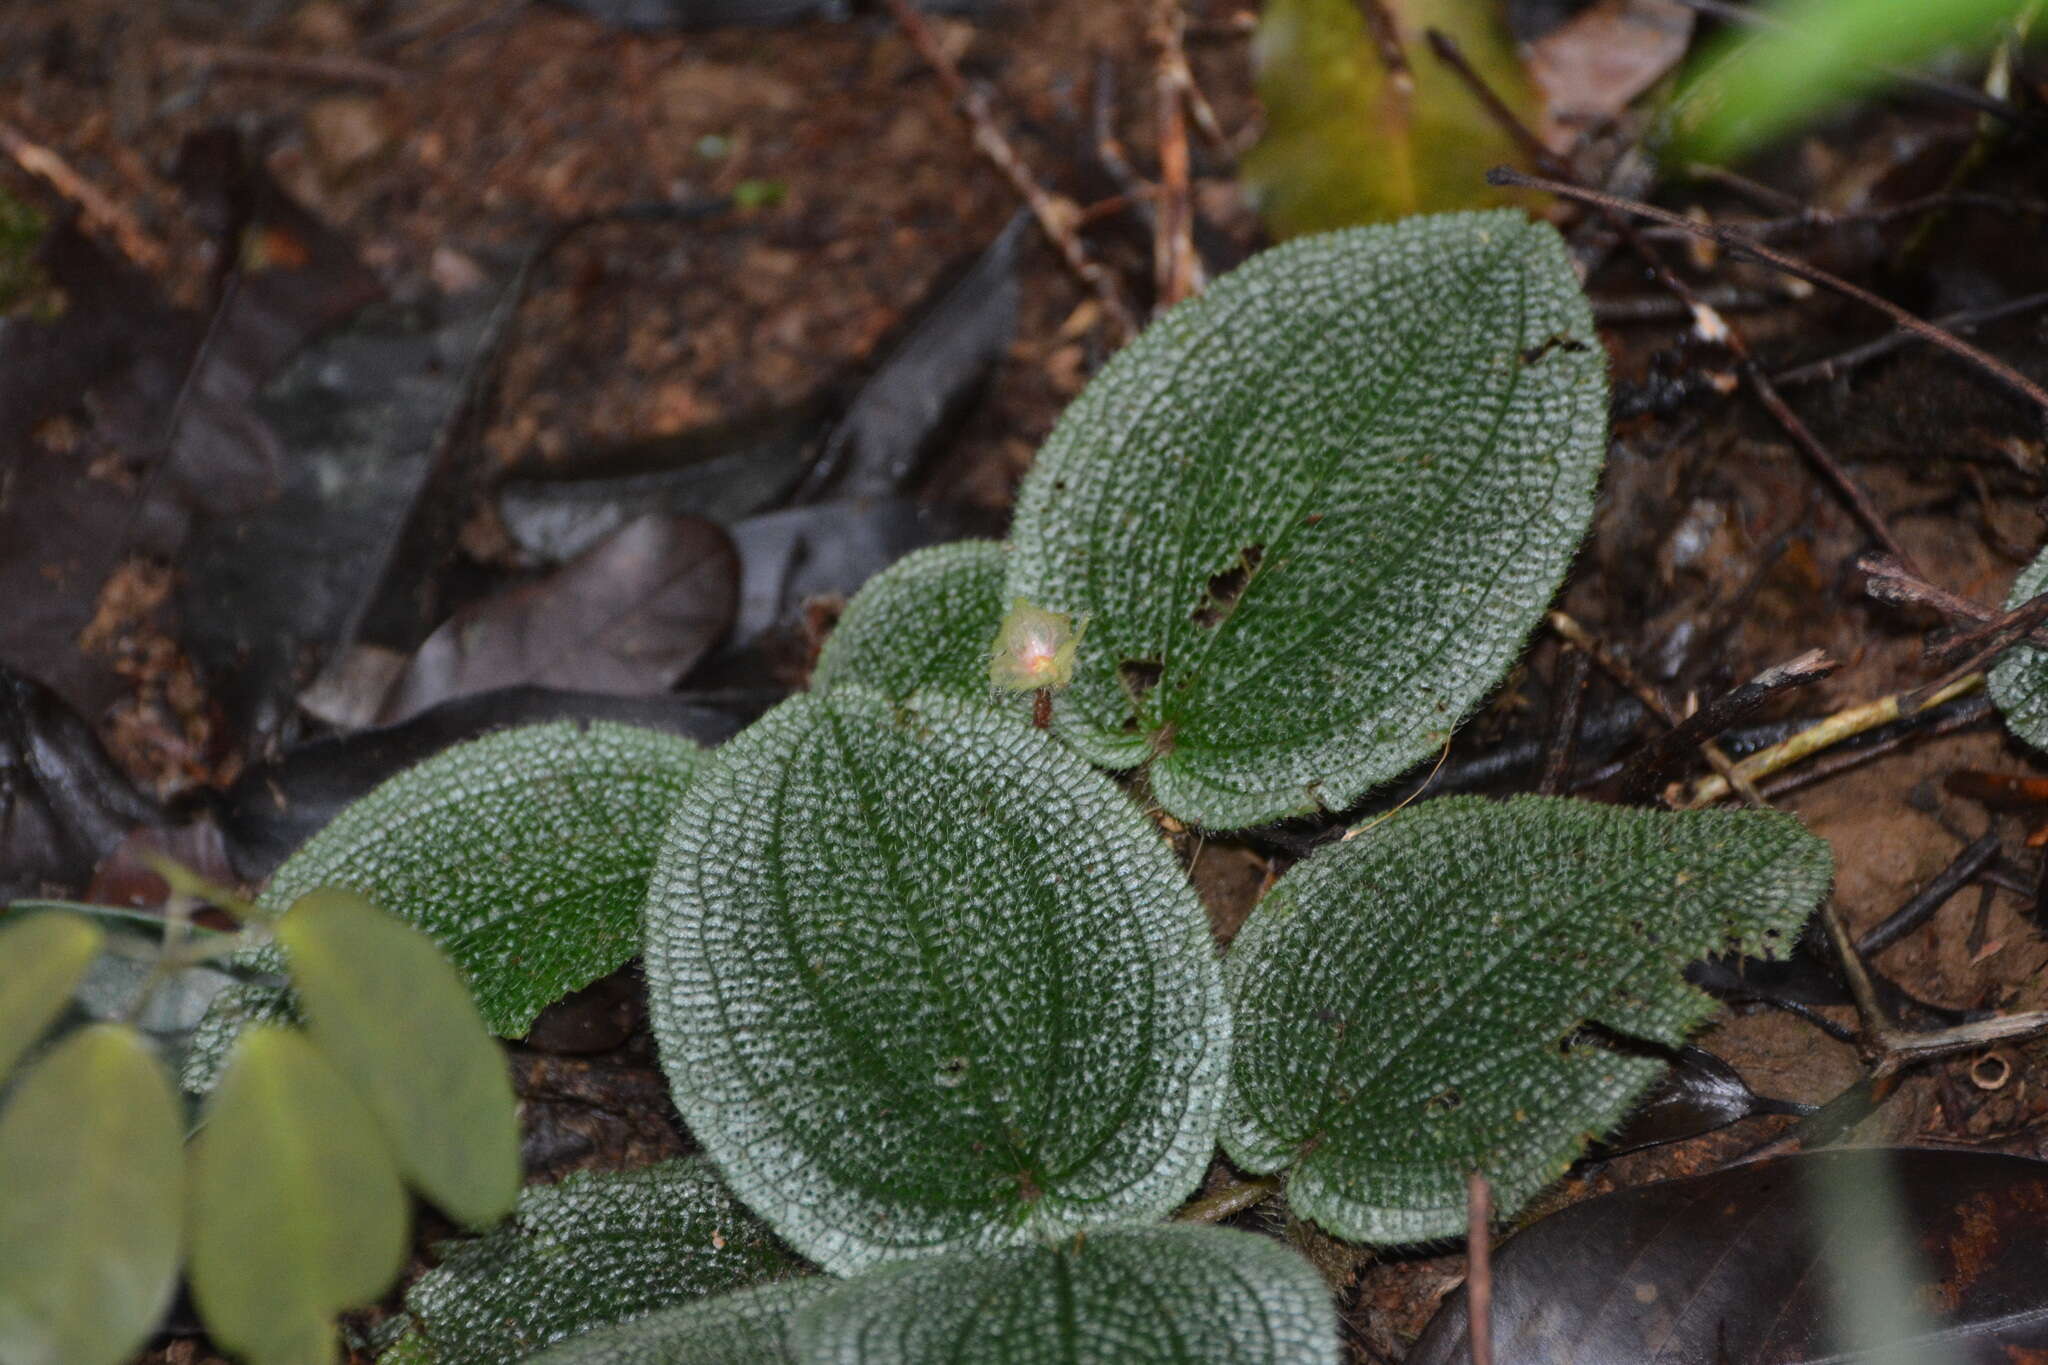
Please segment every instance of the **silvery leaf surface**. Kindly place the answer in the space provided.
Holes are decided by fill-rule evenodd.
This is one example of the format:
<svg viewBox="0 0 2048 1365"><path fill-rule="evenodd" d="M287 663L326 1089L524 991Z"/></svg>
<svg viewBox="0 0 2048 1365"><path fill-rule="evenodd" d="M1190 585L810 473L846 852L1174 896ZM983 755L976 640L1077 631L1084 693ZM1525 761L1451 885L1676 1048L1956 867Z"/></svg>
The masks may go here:
<svg viewBox="0 0 2048 1365"><path fill-rule="evenodd" d="M1019 490L1004 596L1089 619L1075 684L1056 701L1056 727L1088 758L1109 768L1148 764L1154 795L1171 815L1212 828L1244 827L1320 806L1338 810L1435 750L1508 670L1560 581L1588 525L1607 438L1606 356L1557 233L1513 211L1433 216L1298 239L1259 255L1165 315L1108 363L1066 412Z"/></svg>

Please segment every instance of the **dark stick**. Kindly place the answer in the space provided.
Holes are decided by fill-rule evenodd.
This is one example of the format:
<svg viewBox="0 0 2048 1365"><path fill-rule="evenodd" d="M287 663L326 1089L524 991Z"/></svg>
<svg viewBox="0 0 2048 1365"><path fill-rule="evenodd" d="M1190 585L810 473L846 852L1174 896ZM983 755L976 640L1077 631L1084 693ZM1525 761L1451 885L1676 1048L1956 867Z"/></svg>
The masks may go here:
<svg viewBox="0 0 2048 1365"><path fill-rule="evenodd" d="M1781 388L1831 380L1841 374L1900 349L1919 338L1909 331L1897 330L1888 335L1820 360L1779 372L1773 379ZM2048 306L2048 292L2038 292L1992 307L1954 312L1935 319L1935 325L1952 330L1963 331Z"/></svg>
<svg viewBox="0 0 2048 1365"><path fill-rule="evenodd" d="M1591 200L1666 288L1686 305L1694 320L1694 331L1705 340L1722 342L1734 355L1743 375L1771 415L1848 502L1852 510L1877 539L1903 561L1911 561L1872 498L1783 400L1755 359L1742 333L1699 298L1698 294L1665 263L1660 253L1642 237L1619 205L1603 205ZM1553 183L1577 185L1568 166L1549 153L1466 60L1454 40L1432 28L1428 35L1433 53L1459 76L1493 119L1514 138L1535 163L1557 178ZM1488 182L1499 184L1503 167L1488 172ZM2048 407L2048 393L2043 393L2044 407Z"/></svg>
<svg viewBox="0 0 2048 1365"><path fill-rule="evenodd" d="M1892 914L1862 935L1857 942L1858 952L1868 957L1881 952L1928 921L1949 899L1975 878L1978 872L1999 852L2000 841L1996 834L1986 834L1965 847L1954 860Z"/></svg>
<svg viewBox="0 0 2048 1365"><path fill-rule="evenodd" d="M1491 184L1542 190L1594 206L1646 218L1715 241L1730 250L1874 308L1892 319L1897 325L1977 365L2036 406L2048 412L2048 392L2004 362L1882 297L1732 230L1708 223L1701 223L1643 202L1594 190L1565 181L1533 176L1503 166L1488 171L1487 178Z"/></svg>
<svg viewBox="0 0 2048 1365"><path fill-rule="evenodd" d="M1468 1215L1467 1238L1468 1269L1466 1285L1468 1318L1468 1341L1471 1365L1493 1365L1491 1318L1492 1283L1490 1259L1490 1229L1493 1193L1484 1173L1476 1170L1467 1177Z"/></svg>
<svg viewBox="0 0 2048 1365"><path fill-rule="evenodd" d="M1968 633L1952 645L1961 648L1980 640L1987 641L1933 682L1915 690L1901 699L1900 707L1902 714L1917 710L1924 700L1968 675L1988 669L1995 660L2030 635L2035 627L2048 620L2048 593L2043 593L1995 621ZM1945 646L1942 652L1953 658L1953 649Z"/></svg>
<svg viewBox="0 0 2048 1365"><path fill-rule="evenodd" d="M2010 611L1988 616L1976 628L1963 631L1933 648L1930 653L1937 661L1946 663L1962 657L1977 655L1988 643L2004 641L1998 648L2000 652L2037 633L2037 627L2048 618L2048 593L2032 598Z"/></svg>
<svg viewBox="0 0 2048 1365"><path fill-rule="evenodd" d="M1542 795L1562 795L1574 759L1591 662L1585 652L1567 645L1561 650L1553 686L1558 695L1553 725L1545 746L1542 773L1536 789Z"/></svg>
<svg viewBox="0 0 2048 1365"><path fill-rule="evenodd" d="M1620 785L1624 802L1637 805L1650 798L1692 750L1753 714L1773 695L1827 678L1839 665L1817 648L1766 671L1715 699L1673 728L1643 746L1622 771Z"/></svg>
<svg viewBox="0 0 2048 1365"><path fill-rule="evenodd" d="M1376 50L1391 84L1403 94L1412 93L1414 86L1413 74L1400 38L1398 26L1382 0L1356 0L1375 45Z"/></svg>

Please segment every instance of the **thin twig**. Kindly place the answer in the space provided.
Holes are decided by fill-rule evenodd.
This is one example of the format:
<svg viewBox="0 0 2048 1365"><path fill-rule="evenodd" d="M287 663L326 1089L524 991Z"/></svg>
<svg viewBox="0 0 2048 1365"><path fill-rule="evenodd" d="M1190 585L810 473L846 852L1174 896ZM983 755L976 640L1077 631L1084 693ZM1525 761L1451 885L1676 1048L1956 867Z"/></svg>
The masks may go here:
<svg viewBox="0 0 2048 1365"><path fill-rule="evenodd" d="M1201 291L1204 282L1200 259L1195 250L1192 232L1193 218L1187 133L1188 93L1192 88L1183 46L1185 19L1179 0L1155 0L1151 35L1156 49L1155 96L1160 176L1154 216L1155 310L1162 311Z"/></svg>
<svg viewBox="0 0 2048 1365"><path fill-rule="evenodd" d="M1995 357L1880 296L1729 229L1695 221L1649 204L1559 180L1530 175L1505 167L1495 167L1486 174L1490 184L1542 190L1598 207L1631 214L1684 229L1795 277L1833 291L1882 312L1900 326L1976 365L2044 411L2048 411L2048 391Z"/></svg>
<svg viewBox="0 0 2048 1365"><path fill-rule="evenodd" d="M171 257L168 248L144 227L134 215L77 171L55 150L34 141L9 122L0 121L0 148L26 172L46 182L61 196L78 206L82 222L88 229L106 234L130 261L149 272L161 274L170 268Z"/></svg>
<svg viewBox="0 0 2048 1365"><path fill-rule="evenodd" d="M196 65L253 75L266 75L333 83L372 85L387 89L401 87L410 80L408 73L390 65L347 56L305 55L209 43L180 43L175 50L177 56Z"/></svg>
<svg viewBox="0 0 2048 1365"><path fill-rule="evenodd" d="M1492 1281L1490 1257L1492 1194L1489 1182L1483 1172L1476 1170L1467 1175L1467 1277L1466 1282L1469 1354L1471 1365L1493 1365L1492 1332Z"/></svg>
<svg viewBox="0 0 2048 1365"><path fill-rule="evenodd" d="M1857 734L1882 726L1976 690L1984 684L1984 676L1980 672L1958 679L1912 706L1905 705L1915 694L1905 691L1845 708L1780 742L1749 756L1734 765L1736 774L1752 783ZM1726 798L1732 789L1728 775L1718 772L1695 783L1682 799L1674 803L1678 809L1695 809Z"/></svg>
<svg viewBox="0 0 2048 1365"><path fill-rule="evenodd" d="M1951 619L1983 624L1999 620L2004 613L1943 589L1922 578L1894 560L1875 554L1860 557L1856 567L1868 576L1864 592L1873 598L1895 604L1927 606ZM2026 636L2029 643L2048 649L2048 630L2036 629Z"/></svg>
<svg viewBox="0 0 2048 1365"><path fill-rule="evenodd" d="M1783 371L1774 376L1774 381L1783 388L1827 381L1920 339L1914 333L1901 329L1874 340L1819 360ZM1934 319L1936 326L1955 331L1968 331L1980 326L2048 307L2048 290L2027 295L1997 306L1953 312Z"/></svg>
<svg viewBox="0 0 2048 1365"><path fill-rule="evenodd" d="M1558 795L1564 792L1574 757L1591 662L1587 653L1567 644L1560 651L1553 688L1557 695L1553 726L1545 745L1543 767L1536 790L1540 795Z"/></svg>
<svg viewBox="0 0 2048 1365"><path fill-rule="evenodd" d="M1689 749L1716 738L1724 731L1749 717L1774 695L1825 679L1840 666L1821 649L1813 649L1771 668L1718 697L1639 750L1624 769L1619 784L1625 801L1642 801L1654 793L1670 771Z"/></svg>
<svg viewBox="0 0 2048 1365"><path fill-rule="evenodd" d="M1935 716L1932 723L1922 725L1911 722L1934 713L1934 708L1918 713L1895 732L1861 747L1853 747L1828 759L1816 762L1768 784L1759 784L1759 789L1768 800L1776 801L1786 795L1827 780L1892 753L1916 740L1955 733L1995 718L1995 710L1988 698L1979 696L1967 699Z"/></svg>
<svg viewBox="0 0 2048 1365"><path fill-rule="evenodd" d="M1565 639L1585 652L1605 671L1669 726L1676 730L1686 720L1653 685L1639 675L1573 618L1561 611L1552 610L1546 618L1552 629ZM1720 777L1757 807L1766 803L1748 778L1718 745L1709 740L1700 745L1701 752Z"/></svg>
<svg viewBox="0 0 2048 1365"><path fill-rule="evenodd" d="M1258 1205L1279 1191L1281 1184L1280 1175L1273 1174L1231 1184L1184 1205L1175 1216L1175 1221L1201 1223L1218 1222Z"/></svg>
<svg viewBox="0 0 2048 1365"><path fill-rule="evenodd" d="M1356 0L1390 86L1403 98L1413 94L1414 78L1401 38L1398 24L1382 0Z"/></svg>
<svg viewBox="0 0 2048 1365"><path fill-rule="evenodd" d="M984 95L967 82L950 56L941 48L920 13L906 0L884 0L887 9L912 45L940 79L972 133L974 145L1018 192L1070 271L1093 292L1119 343L1127 341L1137 332L1135 321L1112 275L1105 267L1092 259L1074 231L1075 205L1041 187L996 124Z"/></svg>
<svg viewBox="0 0 2048 1365"><path fill-rule="evenodd" d="M1968 845L1940 872L1893 913L1859 937L1856 946L1862 955L1869 957L1882 952L1929 920L1948 900L1967 885L1999 852L2001 839L1994 833L1985 835Z"/></svg>

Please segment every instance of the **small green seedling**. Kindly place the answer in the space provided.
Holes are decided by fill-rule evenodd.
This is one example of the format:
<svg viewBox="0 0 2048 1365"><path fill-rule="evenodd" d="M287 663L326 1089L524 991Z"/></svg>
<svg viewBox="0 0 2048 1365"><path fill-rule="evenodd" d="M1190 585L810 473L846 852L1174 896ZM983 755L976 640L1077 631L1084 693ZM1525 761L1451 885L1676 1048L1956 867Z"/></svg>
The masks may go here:
<svg viewBox="0 0 2048 1365"><path fill-rule="evenodd" d="M170 1300L182 1263L196 1303L216 1341L256 1365L299 1365L336 1359L335 1314L375 1299L401 1271L409 1243L408 1184L465 1224L481 1229L510 1209L519 1188L516 1121L504 1060L479 1019L467 985L426 934L375 909L356 892L322 889L300 898L275 922L254 918L243 936L194 932L175 909L122 1008L128 1019L147 1022L155 1006L256 936L276 937L309 1017L305 1030L269 1024L241 1032L210 1101L191 1123L152 1036L131 1022L95 1022L50 1036L88 991L101 959L150 951L135 935L103 928L95 908L33 910L0 925L0 1171L0 1357L13 1365L116 1365L137 1351ZM250 911L236 896L212 892L214 903ZM173 888L196 883L172 870Z"/></svg>

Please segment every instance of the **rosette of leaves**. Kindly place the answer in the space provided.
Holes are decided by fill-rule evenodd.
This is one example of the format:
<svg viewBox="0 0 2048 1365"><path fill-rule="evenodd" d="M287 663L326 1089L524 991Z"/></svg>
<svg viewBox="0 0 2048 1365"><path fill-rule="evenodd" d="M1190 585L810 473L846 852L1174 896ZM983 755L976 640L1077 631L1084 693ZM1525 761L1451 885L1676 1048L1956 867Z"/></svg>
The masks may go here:
<svg viewBox="0 0 2048 1365"><path fill-rule="evenodd" d="M737 1194L803 1255L840 1274L898 1256L1012 1243L1163 1215L1188 1194L1212 1155L1230 1028L1204 914L1167 847L1124 794L1059 743L995 710L928 693L904 705L851 685L786 702L725 746L686 796L666 836L648 897L646 954L652 1021L678 1109Z"/></svg>
<svg viewBox="0 0 2048 1365"><path fill-rule="evenodd" d="M1439 216L1297 240L1264 253L1165 315L1105 367L1063 416L1020 489L1002 602L1017 598L1090 622L1074 682L1055 702L1055 729L1089 760L1113 769L1148 765L1153 794L1169 813L1200 826L1242 827L1321 806L1337 810L1436 749L1507 670L1555 590L1588 523L1606 441L1606 367L1588 308L1555 231L1513 212Z"/></svg>
<svg viewBox="0 0 2048 1365"><path fill-rule="evenodd" d="M1830 850L1789 815L1750 811L1656 812L1529 796L1501 804L1468 797L1430 800L1302 861L1275 884L1239 932L1225 966L1238 1035L1223 1145L1248 1172L1286 1171L1292 1208L1339 1237L1371 1243L1409 1243L1453 1235L1464 1227L1466 1173L1486 1173L1507 1216L1558 1175L1592 1137L1618 1123L1665 1068L1668 1056L1717 1006L1682 978L1686 963L1724 949L1774 957L1789 947L1827 889L1832 870Z"/></svg>

